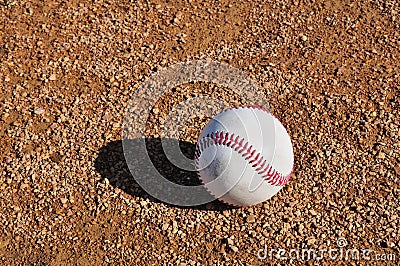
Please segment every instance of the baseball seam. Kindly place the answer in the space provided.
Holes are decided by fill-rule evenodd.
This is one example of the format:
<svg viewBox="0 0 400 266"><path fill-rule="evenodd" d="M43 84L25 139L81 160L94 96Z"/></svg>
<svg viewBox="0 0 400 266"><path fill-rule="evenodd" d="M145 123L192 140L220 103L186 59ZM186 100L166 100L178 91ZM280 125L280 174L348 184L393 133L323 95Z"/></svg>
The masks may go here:
<svg viewBox="0 0 400 266"><path fill-rule="evenodd" d="M198 159L203 151L207 148L213 145L223 145L232 148L245 158L249 163L261 177L272 185L278 186L282 186L286 184L289 180L291 176L292 172L285 176L272 167L272 165L267 162L260 153L255 150L245 139L235 135L228 132L219 132L217 131L207 135L206 137L199 140L196 146L195 159L196 167ZM252 108L259 109L264 111L269 112L257 106L249 106L243 108ZM231 108L232 109L236 109L239 107Z"/></svg>

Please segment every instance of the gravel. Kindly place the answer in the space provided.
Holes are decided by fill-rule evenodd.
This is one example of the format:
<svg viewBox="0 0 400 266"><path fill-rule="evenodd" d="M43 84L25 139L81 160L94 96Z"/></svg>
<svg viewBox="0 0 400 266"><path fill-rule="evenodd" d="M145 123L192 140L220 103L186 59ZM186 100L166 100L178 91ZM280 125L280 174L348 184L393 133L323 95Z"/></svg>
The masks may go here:
<svg viewBox="0 0 400 266"><path fill-rule="evenodd" d="M399 70L400 47L399 3L395 1L346 2L316 1L309 3L298 1L220 1L216 2L102 1L86 2L64 1L0 1L0 220L0 263L6 265L105 265L110 264L149 265L154 264L195 265L212 264L255 265L283 263L277 256L260 260L256 253L265 247L287 250L306 247L314 249L337 248L337 238L346 239L349 248L369 249L377 253L396 254L398 261L385 261L397 265L400 258L400 83ZM207 58L227 63L245 72L262 87L274 114L286 127L292 139L295 153L294 175L282 191L268 201L250 208L237 209L215 202L192 208L172 206L158 201L145 193L132 179L123 157L121 135L124 112L136 87L154 71L182 61ZM181 101L201 95L212 95L232 106L246 104L245 100L217 85L198 82L180 86L157 102L148 121L146 137L155 140L162 136L161 126L169 111ZM197 136L208 119L195 119L185 124L180 137L187 154L192 154ZM165 166L164 173L175 178L196 176ZM290 261L303 266L305 261ZM321 263L333 263L328 258Z"/></svg>

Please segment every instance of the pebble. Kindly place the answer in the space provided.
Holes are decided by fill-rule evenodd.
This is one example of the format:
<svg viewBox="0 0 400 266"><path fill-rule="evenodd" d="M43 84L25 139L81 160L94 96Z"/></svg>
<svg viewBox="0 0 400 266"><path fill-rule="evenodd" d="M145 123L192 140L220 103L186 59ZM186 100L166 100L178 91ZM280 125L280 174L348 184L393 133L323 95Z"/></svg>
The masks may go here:
<svg viewBox="0 0 400 266"><path fill-rule="evenodd" d="M40 115L45 113L45 109L38 107L40 108L35 108L34 111L35 114Z"/></svg>
<svg viewBox="0 0 400 266"><path fill-rule="evenodd" d="M65 198L61 198L60 200L62 204L66 204L68 201L69 200Z"/></svg>
<svg viewBox="0 0 400 266"><path fill-rule="evenodd" d="M380 159L385 159L386 155L385 157L385 153L381 152L379 152L377 158Z"/></svg>
<svg viewBox="0 0 400 266"><path fill-rule="evenodd" d="M57 75L54 74L50 75L49 80L51 81L55 81L56 80L56 76Z"/></svg>
<svg viewBox="0 0 400 266"><path fill-rule="evenodd" d="M305 42L306 41L308 40L307 36L302 34L300 36L301 40Z"/></svg>
<svg viewBox="0 0 400 266"><path fill-rule="evenodd" d="M239 248L235 246L230 246L230 248L231 248L233 252L238 252L239 250Z"/></svg>
<svg viewBox="0 0 400 266"><path fill-rule="evenodd" d="M169 227L169 223L164 223L162 227L163 232L164 231L168 229Z"/></svg>
<svg viewBox="0 0 400 266"><path fill-rule="evenodd" d="M248 215L246 218L246 220L248 223L252 223L256 220L254 215L252 214Z"/></svg>

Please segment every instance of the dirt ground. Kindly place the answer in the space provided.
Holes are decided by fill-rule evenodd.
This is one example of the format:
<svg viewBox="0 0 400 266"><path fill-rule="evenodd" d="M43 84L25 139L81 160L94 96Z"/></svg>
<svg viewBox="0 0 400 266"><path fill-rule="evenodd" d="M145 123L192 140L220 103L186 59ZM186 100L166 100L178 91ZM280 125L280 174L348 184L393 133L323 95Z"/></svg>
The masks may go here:
<svg viewBox="0 0 400 266"><path fill-rule="evenodd" d="M394 0L354 1L297 1L157 1L102 1L0 0L0 265L186 265L351 264L400 264L400 258L400 14L400 3ZM288 130L295 152L294 174L282 190L270 200L249 208L231 208L217 202L195 207L178 207L163 203L146 194L133 180L126 165L122 151L121 137L123 117L130 98L139 84L157 70L184 61L206 58L226 63L245 72L261 87L274 114ZM148 136L157 162L166 161L158 155L161 126L169 110L181 100L194 95L215 95L232 106L246 103L229 91L214 84L197 83L180 86L160 99L148 122ZM284 261L276 252L264 259L258 257L258 250L339 249L370 250L369 256L356 258L293 259ZM207 120L192 120L182 131L182 150L191 157L197 137ZM177 179L195 174L172 169L164 173ZM159 163L160 170L166 165Z"/></svg>

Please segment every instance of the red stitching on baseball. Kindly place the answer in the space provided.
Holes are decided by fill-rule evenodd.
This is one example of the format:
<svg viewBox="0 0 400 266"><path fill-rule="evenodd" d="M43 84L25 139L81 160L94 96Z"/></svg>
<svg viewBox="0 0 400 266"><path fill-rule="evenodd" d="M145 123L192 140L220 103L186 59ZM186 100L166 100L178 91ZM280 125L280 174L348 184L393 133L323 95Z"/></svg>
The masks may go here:
<svg viewBox="0 0 400 266"><path fill-rule="evenodd" d="M248 147L248 142L246 142L243 147L244 137L238 142L239 136L234 139L234 135L227 132L217 132L209 134L204 138L199 140L199 142L196 146L195 158L196 166L198 158L201 156L202 151L209 147L213 145L218 144L233 148L247 160L251 158L256 154L256 156L249 162L252 164L257 161L258 162L251 166L257 169L254 170L265 180L274 185L282 186L288 182L292 173L292 172L288 175L285 176L277 172L263 157L260 153L256 153L256 151L251 145ZM260 166L257 168L255 167Z"/></svg>
<svg viewBox="0 0 400 266"><path fill-rule="evenodd" d="M260 172L259 171L263 168L266 163L266 161L263 161L263 162L260 167L256 168L256 170L260 175ZM261 156L260 160L264 159L262 157Z"/></svg>
<svg viewBox="0 0 400 266"><path fill-rule="evenodd" d="M258 160L260 156L260 154L258 153L255 158L250 161L251 165L252 164ZM257 163L252 166L254 167L258 164Z"/></svg>

